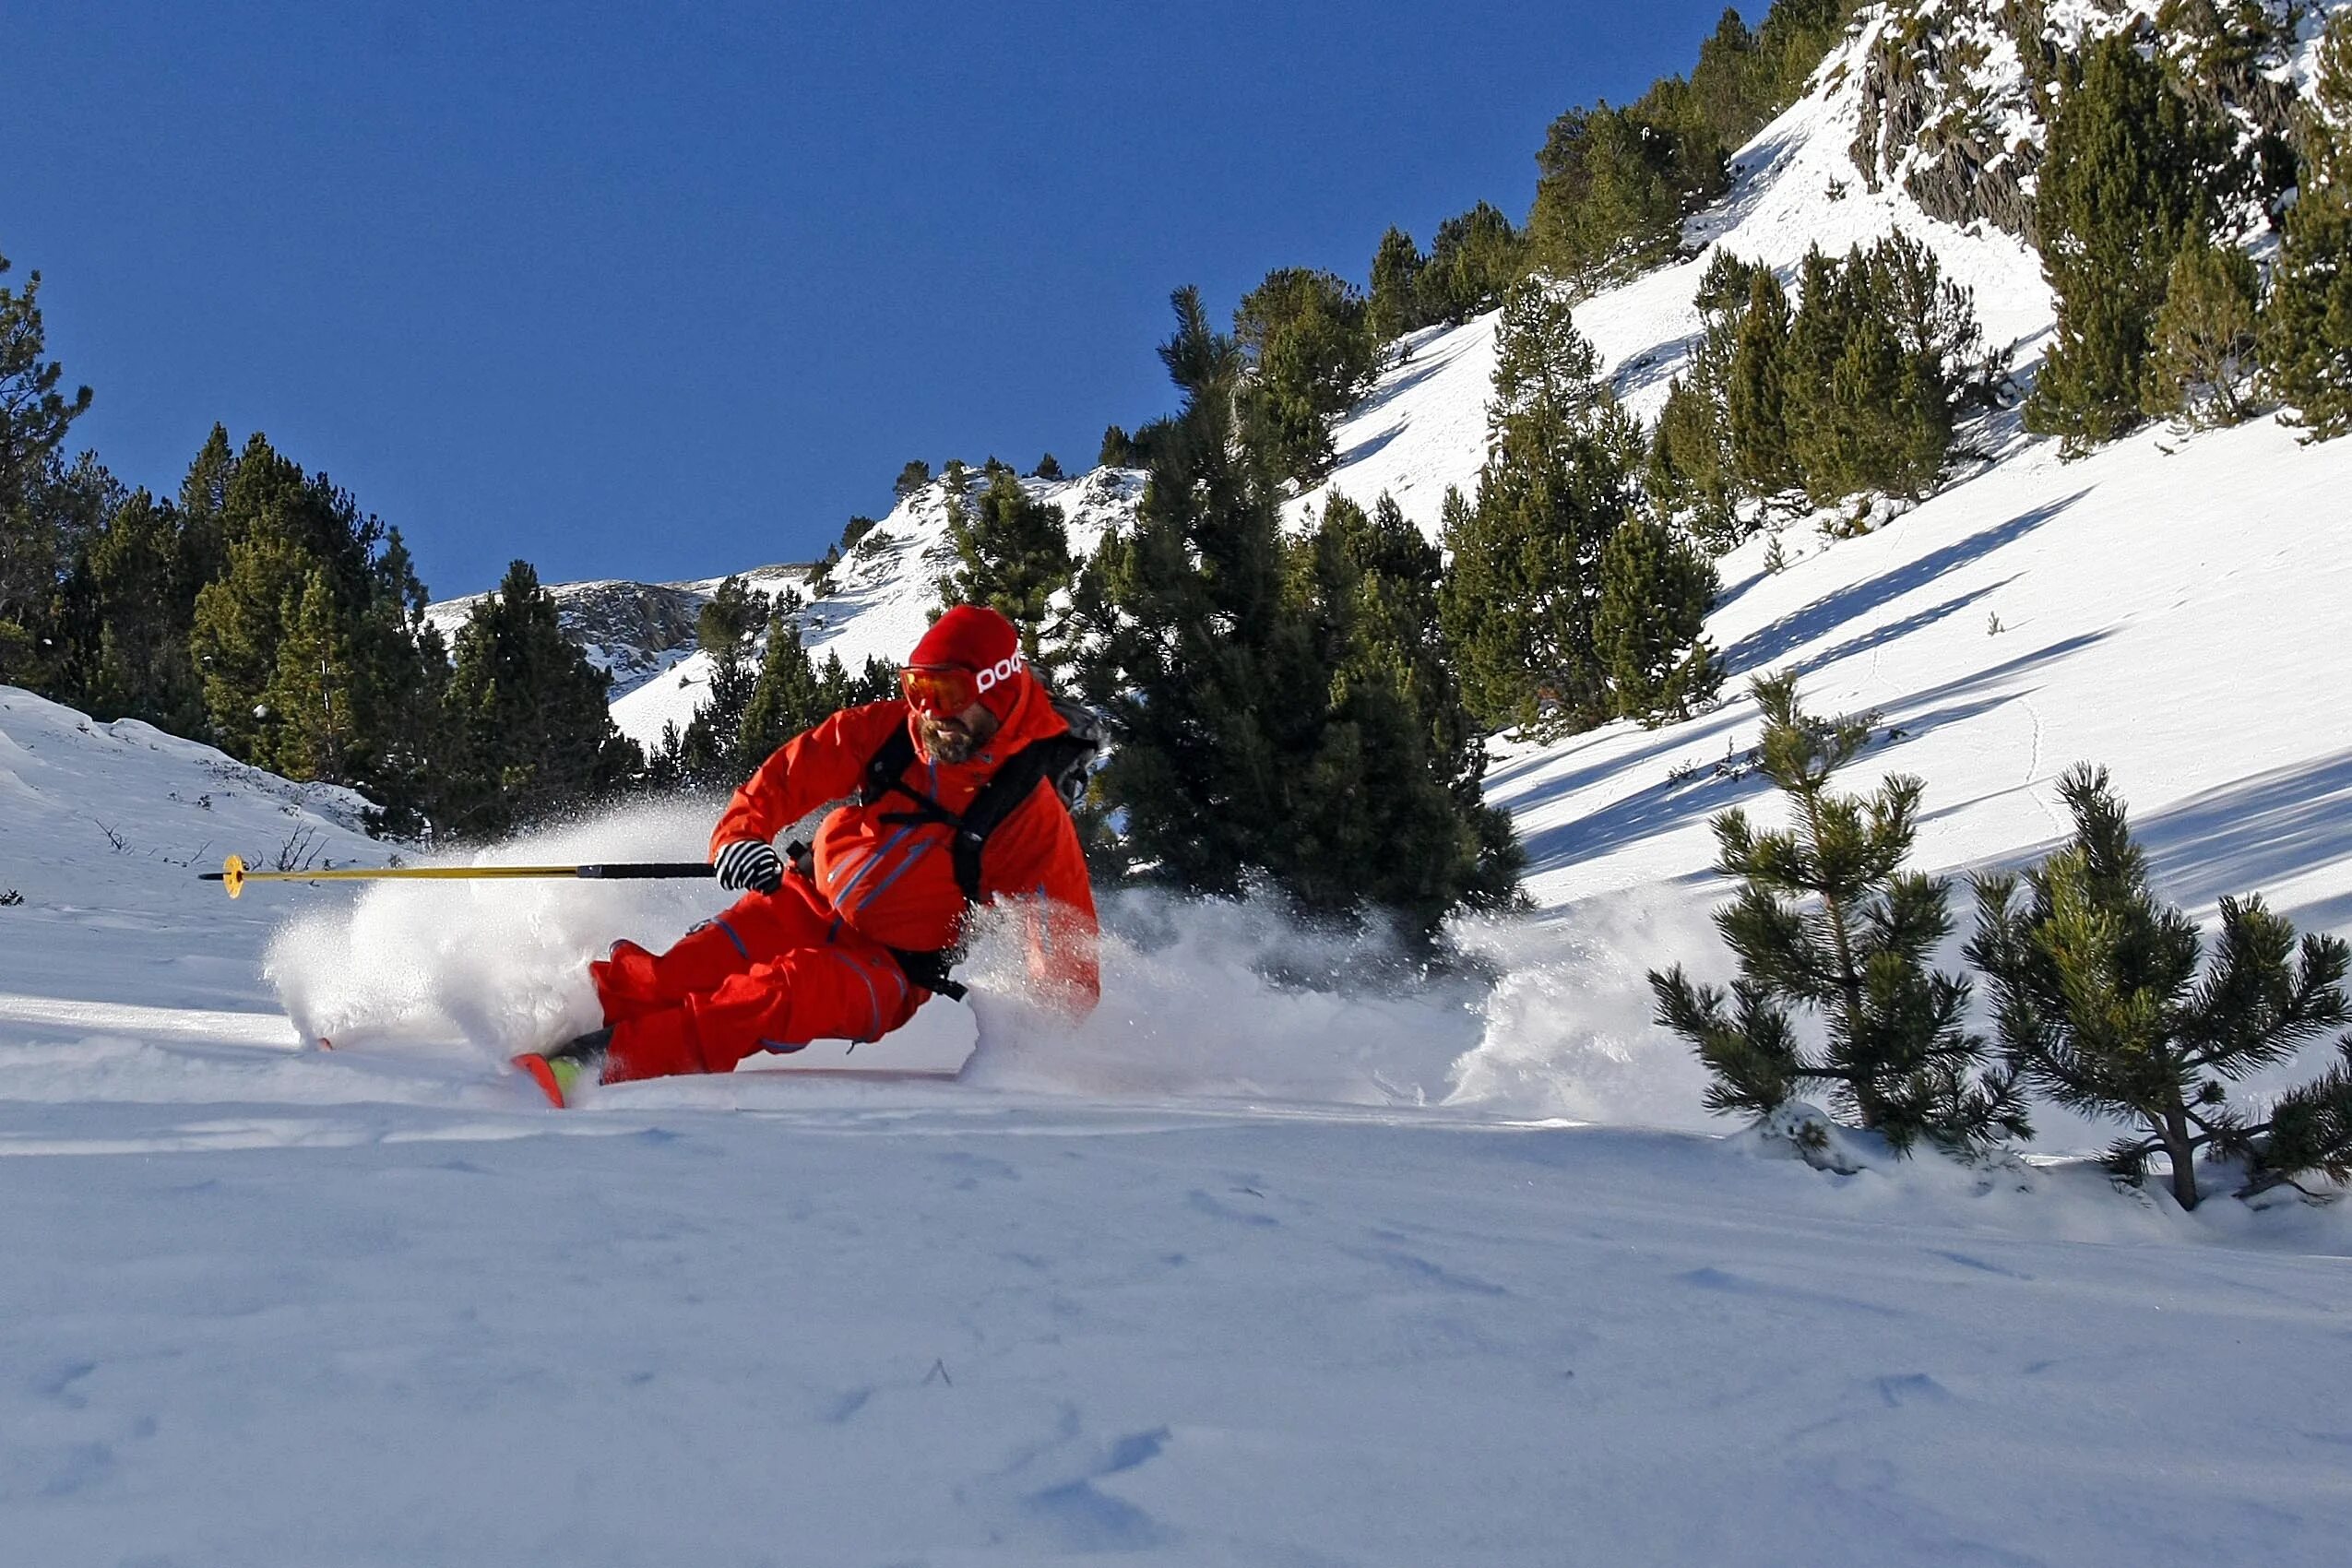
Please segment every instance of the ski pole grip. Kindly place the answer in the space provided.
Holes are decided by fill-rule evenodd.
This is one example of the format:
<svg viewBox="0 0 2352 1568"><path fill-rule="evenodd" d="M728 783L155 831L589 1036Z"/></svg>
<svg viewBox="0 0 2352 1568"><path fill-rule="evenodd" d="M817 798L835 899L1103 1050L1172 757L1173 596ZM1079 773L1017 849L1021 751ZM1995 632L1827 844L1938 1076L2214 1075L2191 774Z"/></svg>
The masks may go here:
<svg viewBox="0 0 2352 1568"><path fill-rule="evenodd" d="M634 880L709 878L715 875L715 867L706 861L681 862L626 862L605 864L583 864L577 868L576 874L582 879Z"/></svg>

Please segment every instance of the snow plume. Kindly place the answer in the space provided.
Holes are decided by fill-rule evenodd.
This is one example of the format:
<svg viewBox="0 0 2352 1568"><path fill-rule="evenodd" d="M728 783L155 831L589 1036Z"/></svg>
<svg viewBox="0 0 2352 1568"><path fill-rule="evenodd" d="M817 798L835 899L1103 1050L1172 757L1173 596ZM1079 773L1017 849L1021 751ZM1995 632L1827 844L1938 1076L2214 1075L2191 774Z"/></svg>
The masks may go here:
<svg viewBox="0 0 2352 1568"><path fill-rule="evenodd" d="M1654 895L1613 894L1547 918L1469 921L1454 934L1468 962L1432 971L1384 930L1343 934L1300 919L1269 895L1226 902L1128 891L1104 899L1101 1006L1075 1027L1030 1004L1021 927L1000 914L984 915L960 977L969 983L981 1041L964 1079L991 1091L1170 1100L1272 1100L1304 1105L1443 1109L1479 1116L1700 1125L1698 1075L1684 1048L1649 1025L1645 968L1708 949L1715 940L1695 909ZM293 917L271 939L265 971L303 1035L349 1048L417 1051L462 1044L490 1056L561 1039L600 1022L585 965L623 936L659 951L729 897L704 882L605 883L551 880L370 884L350 902ZM517 864L699 858L708 813L694 803L638 806L438 863ZM946 1065L897 1038L857 1049L823 1045L789 1059L754 1058L752 1067Z"/></svg>
<svg viewBox="0 0 2352 1568"><path fill-rule="evenodd" d="M1436 1107L1484 1116L1702 1125L1701 1075L1683 1044L1653 1026L1645 970L1720 944L1689 900L1620 893L1548 919L1493 918L1460 922L1453 935L1467 964L1431 975L1384 934L1348 936L1315 930L1263 896L1234 903L1125 893L1105 902L1102 1005L1080 1026L1061 1025L1017 1003L1022 959L1018 936L992 921L968 966L981 1017L981 1047L966 1078L1001 1088L1096 1095L1268 1099L1328 1104Z"/></svg>
<svg viewBox="0 0 2352 1568"><path fill-rule="evenodd" d="M462 1041L497 1055L567 1038L600 1022L584 965L623 936L659 949L724 905L727 897L707 881L607 882L552 879L378 883L347 905L294 917L270 941L264 969L288 1013L306 1037L331 1039L339 1046ZM434 856L428 864L530 864L704 858L709 817L707 805L677 802L636 807L543 831L468 857Z"/></svg>
<svg viewBox="0 0 2352 1568"><path fill-rule="evenodd" d="M1540 920L1477 920L1457 924L1455 940L1496 974L1495 989L1482 1001L1483 1036L1453 1063L1446 1106L1512 1116L1674 1127L1716 1125L1701 1108L1705 1076L1685 1043L1655 1025L1646 971L1686 961L1703 974L1728 960L1700 901L1669 887L1611 893L1576 901Z"/></svg>
<svg viewBox="0 0 2352 1568"><path fill-rule="evenodd" d="M962 975L972 983L981 1025L980 1048L966 1078L1001 1089L1165 1098L1254 1099L1366 1106L1426 1105L1443 1097L1445 1064L1476 1039L1481 984L1470 977L1428 978L1384 932L1352 935L1316 929L1265 895L1237 901L1188 899L1158 892L1113 894L1102 903L1103 1002L1075 1028L1023 1004L1023 942L1014 921L986 921Z"/></svg>

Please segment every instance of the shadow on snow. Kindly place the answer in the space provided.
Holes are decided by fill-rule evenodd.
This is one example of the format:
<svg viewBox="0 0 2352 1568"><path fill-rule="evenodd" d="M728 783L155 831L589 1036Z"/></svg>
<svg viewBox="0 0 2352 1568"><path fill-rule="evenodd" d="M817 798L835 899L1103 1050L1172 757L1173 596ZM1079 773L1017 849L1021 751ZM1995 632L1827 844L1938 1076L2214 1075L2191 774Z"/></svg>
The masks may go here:
<svg viewBox="0 0 2352 1568"><path fill-rule="evenodd" d="M2089 493L2085 489L2030 509L2003 522L1987 528L1874 577L1845 586L1743 638L1725 652L1725 668L1735 675L1757 670L1819 638L2019 540L2054 518Z"/></svg>

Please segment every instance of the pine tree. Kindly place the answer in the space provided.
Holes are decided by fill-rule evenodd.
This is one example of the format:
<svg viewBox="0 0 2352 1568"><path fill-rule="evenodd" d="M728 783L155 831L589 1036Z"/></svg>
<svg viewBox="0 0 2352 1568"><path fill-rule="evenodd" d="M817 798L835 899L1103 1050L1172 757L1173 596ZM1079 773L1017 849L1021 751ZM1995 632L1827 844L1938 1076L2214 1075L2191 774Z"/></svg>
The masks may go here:
<svg viewBox="0 0 2352 1568"><path fill-rule="evenodd" d="M2302 1189L2298 1178L2315 1172L2341 1185L2352 1182L2352 1034L2337 1041L2336 1061L2320 1076L2284 1093L2271 1105L2267 1125L2251 1131L2244 1150L2249 1177L2240 1195L2251 1197L2287 1183Z"/></svg>
<svg viewBox="0 0 2352 1568"><path fill-rule="evenodd" d="M59 391L63 367L46 358L45 328L38 299L42 278L36 270L20 291L0 284L0 682L37 685L52 671L53 600L77 550L76 509L65 504L63 446L72 424L91 405L92 390L82 386L70 397ZM0 255L0 277L12 266Z"/></svg>
<svg viewBox="0 0 2352 1568"><path fill-rule="evenodd" d="M1605 102L1590 110L1572 109L1555 120L1538 156L1540 177L1527 228L1537 261L1555 275L1589 284L1657 257L1678 241L1684 197L1675 174L1676 138L1635 114L1612 109Z"/></svg>
<svg viewBox="0 0 2352 1568"><path fill-rule="evenodd" d="M1114 423L1107 427L1098 453L1098 464L1102 467L1126 469L1143 466L1143 460L1134 440L1122 426Z"/></svg>
<svg viewBox="0 0 2352 1568"><path fill-rule="evenodd" d="M477 603L458 635L445 698L454 728L454 755L437 802L436 827L464 838L493 838L530 822L554 817L618 791L643 765L637 746L613 728L607 698L609 681L561 631L555 602L527 561L513 562L498 589Z"/></svg>
<svg viewBox="0 0 2352 1568"><path fill-rule="evenodd" d="M1732 469L1747 494L1762 497L1775 496L1803 483L1789 418L1789 383L1792 372L1792 320L1785 290L1770 269L1758 266L1748 270L1748 296L1739 312L1725 384L1726 415ZM1812 256L1807 258L1808 281L1819 273Z"/></svg>
<svg viewBox="0 0 2352 1568"><path fill-rule="evenodd" d="M1787 329L1787 301L1770 269L1717 250L1703 277L1693 301L1701 314L1702 329L1684 374L1672 380L1653 437L1646 487L1661 516L1685 527L1711 551L1719 552L1738 543L1752 526L1739 506L1752 488L1741 469L1730 407L1735 367L1745 369L1741 427L1752 464L1760 461L1759 425L1772 432L1785 460L1786 437L1779 382ZM1767 304L1776 330L1767 345L1759 334L1744 368L1739 364L1740 346L1759 286L1770 291ZM1774 490L1795 483L1792 476Z"/></svg>
<svg viewBox="0 0 2352 1568"><path fill-rule="evenodd" d="M1392 226L1384 233L1371 267L1367 311L1369 325L1378 343L1384 345L1427 324L1423 314L1421 275L1427 262L1408 232Z"/></svg>
<svg viewBox="0 0 2352 1568"><path fill-rule="evenodd" d="M1686 540L1653 518L1637 516L1626 519L1612 534L1602 556L1600 591L1594 624L1595 652L1606 671L1616 713L1653 726L1665 719L1688 718L1693 704L1712 698L1720 684L1723 671L1703 636L1705 619L1719 587L1715 570Z"/></svg>
<svg viewBox="0 0 2352 1568"><path fill-rule="evenodd" d="M2258 279L2252 260L2234 245L2217 245L2200 233L2182 245L2174 258L2163 303L2155 318L2143 407L2153 417L2173 416L2193 428L2238 423L2249 413L2239 386L2252 366L2258 320Z"/></svg>
<svg viewBox="0 0 2352 1568"><path fill-rule="evenodd" d="M1032 471L1032 477L1045 481L1059 481L1065 477L1061 465L1051 452L1045 452Z"/></svg>
<svg viewBox="0 0 2352 1568"><path fill-rule="evenodd" d="M848 676L837 655L829 655L824 683L828 695L827 713L848 707L859 706L889 698L898 693L897 667L879 656L868 655L856 677Z"/></svg>
<svg viewBox="0 0 2352 1568"><path fill-rule="evenodd" d="M277 672L277 650L286 635L286 618L297 609L313 569L325 564L317 550L322 531L307 514L324 500L308 484L300 468L278 454L258 432L249 439L227 481L219 519L224 563L219 574L199 588L194 610L190 651L202 675L208 724L219 744L234 755L255 762L273 754L265 693Z"/></svg>
<svg viewBox="0 0 2352 1568"><path fill-rule="evenodd" d="M741 771L747 775L784 742L826 718L836 708L801 640L801 602L788 588L777 602L766 630L766 644L757 679L743 717L740 750ZM838 687L846 691L848 678L836 655L831 669L838 673Z"/></svg>
<svg viewBox="0 0 2352 1568"><path fill-rule="evenodd" d="M1971 291L1944 279L1933 249L1898 231L1860 255L1871 309L1892 322L1902 361L1892 417L1892 467L1879 488L1917 499L1934 486L1952 445L1954 425L1965 401L1980 395L1992 368L1983 356L1982 332Z"/></svg>
<svg viewBox="0 0 2352 1568"><path fill-rule="evenodd" d="M2075 839L2023 879L2003 873L1978 877L1978 928L1966 954L1990 982L2001 1042L2014 1071L2063 1105L2132 1127L2108 1156L2112 1170L2136 1182L2157 1153L2168 1158L2172 1194L2184 1209L2200 1203L2199 1156L2245 1158L2282 1181L2312 1168L2341 1170L2352 1158L2352 1092L2337 1071L2280 1104L2286 1123L2252 1123L2228 1100L2227 1082L2290 1059L2307 1043L2352 1018L2341 984L2352 955L2340 939L2310 933L2298 944L2292 926L2255 897L2221 899L2219 932L2209 964L2197 924L2153 895L2144 859L2105 770L2085 766L2068 772L2059 788L2075 820Z"/></svg>
<svg viewBox="0 0 2352 1568"><path fill-rule="evenodd" d="M1525 273L1526 242L1500 210L1481 200L1468 211L1445 220L1438 228L1428 260L1420 274L1421 315L1425 323L1459 324L1499 304L1505 291Z"/></svg>
<svg viewBox="0 0 2352 1568"><path fill-rule="evenodd" d="M1728 149L1735 145L1720 137L1702 99L1691 84L1678 75L1659 78L1626 110L1629 117L1643 128L1654 162L1662 172L1676 201L1677 215L1649 254L1662 255L1676 248L1681 239L1680 218L1722 196L1730 184Z"/></svg>
<svg viewBox="0 0 2352 1568"><path fill-rule="evenodd" d="M999 473L971 505L951 498L948 532L960 567L939 584L945 602L983 604L1000 611L1020 629L1025 652L1036 659L1051 598L1068 586L1076 566L1068 548L1066 519L1058 505L1031 497L1012 474Z"/></svg>
<svg viewBox="0 0 2352 1568"><path fill-rule="evenodd" d="M94 717L140 719L177 734L200 738L204 729L200 690L187 647L195 593L186 530L179 509L141 489L122 501L91 543L69 592L76 604L77 637L89 647L89 672L77 685Z"/></svg>
<svg viewBox="0 0 2352 1568"><path fill-rule="evenodd" d="M1866 306L1840 314L1848 327L1826 380L1818 384L1799 383L1794 422L1798 454L1811 496L1818 505L1873 488L1917 495L1925 484L1905 461L1907 442L1905 364L1900 344L1883 317Z"/></svg>
<svg viewBox="0 0 2352 1568"><path fill-rule="evenodd" d="M1764 124L1765 100L1759 89L1757 69L1758 40L1735 9L1728 8L1722 13L1715 31L1703 44L1690 79L1692 97L1722 147L1738 148Z"/></svg>
<svg viewBox="0 0 2352 1568"><path fill-rule="evenodd" d="M2305 441L2329 439L2352 430L2352 18L2340 10L2331 18L2319 53L2311 111L2302 127L2298 198L2286 214L2270 297L2262 317L2262 349L2267 386L2295 411L2286 422L2306 429Z"/></svg>
<svg viewBox="0 0 2352 1568"><path fill-rule="evenodd" d="M1107 536L1098 566L1113 616L1081 680L1087 697L1108 711L1118 743L1098 783L1126 812L1126 837L1136 859L1157 864L1165 879L1188 889L1232 896L1253 870L1277 873L1289 861L1289 762L1310 751L1324 696L1303 630L1282 614L1283 559L1275 491L1240 439L1234 410L1243 364L1238 345L1209 327L1196 290L1176 292L1177 329L1159 352L1184 401L1167 440L1154 445L1152 472L1131 534Z"/></svg>
<svg viewBox="0 0 2352 1568"><path fill-rule="evenodd" d="M1740 534L1730 449L1722 407L1694 378L1678 375L1671 380L1650 444L1650 461L1644 484L1663 517L1681 522L1711 549L1720 551L1737 543Z"/></svg>
<svg viewBox="0 0 2352 1568"><path fill-rule="evenodd" d="M1441 572L1441 557L1386 495L1370 516L1342 494L1328 497L1315 530L1291 547L1285 612L1312 630L1318 661L1330 674L1321 731L1301 790L1288 884L1310 909L1344 911L1364 902L1406 914L1415 929L1427 932L1457 906L1493 907L1509 898L1522 860L1506 817L1479 798L1484 746L1459 699L1442 637L1430 636Z"/></svg>
<svg viewBox="0 0 2352 1568"><path fill-rule="evenodd" d="M1426 932L1447 907L1506 897L1516 870L1506 826L1478 800L1475 739L1426 634L1437 561L1392 505L1369 517L1348 503L1329 506L1314 535L1291 545L1281 537L1278 482L1241 431L1237 397L1247 365L1240 345L1210 329L1194 290L1176 294L1177 329L1160 352L1184 400L1178 418L1152 442L1152 474L1132 530L1106 534L1073 594L1087 652L1078 671L1080 691L1108 712L1116 743L1097 789L1123 828L1111 856L1181 888L1229 896L1263 878L1313 913L1346 920L1384 906Z"/></svg>
<svg viewBox="0 0 2352 1568"><path fill-rule="evenodd" d="M1758 30L1756 61L1759 73L1756 104L1757 127L1801 95L1810 78L1843 32L1860 0L1773 0Z"/></svg>
<svg viewBox="0 0 2352 1568"><path fill-rule="evenodd" d="M1933 255L1923 245L1898 234L1865 252L1857 246L1840 262L1812 250L1802 266L1803 297L1789 327L1781 388L1790 451L1810 497L1820 505L1867 490L1918 499L1934 487L1949 450L1959 403L1981 339L1969 293L1943 280ZM1761 328L1764 319L1752 305L1749 318Z"/></svg>
<svg viewBox="0 0 2352 1568"><path fill-rule="evenodd" d="M88 601L88 558L104 533L106 521L127 499L125 490L91 452L84 452L69 465L53 457L36 472L20 502L0 523L0 576L18 585L23 612L16 618L0 618L0 675L69 703L87 706L102 630Z"/></svg>
<svg viewBox="0 0 2352 1568"><path fill-rule="evenodd" d="M932 475L929 463L921 459L911 459L903 466L894 483L894 496L902 502L932 482Z"/></svg>
<svg viewBox="0 0 2352 1568"><path fill-rule="evenodd" d="M805 579L809 599L823 600L830 597L837 590L833 576L842 559L842 548L837 543L829 546L825 555L812 565Z"/></svg>
<svg viewBox="0 0 2352 1568"><path fill-rule="evenodd" d="M216 422L183 480L178 505L184 522L189 583L199 587L220 576L227 564L227 495L235 473L237 458L225 426Z"/></svg>
<svg viewBox="0 0 2352 1568"><path fill-rule="evenodd" d="M2186 105L2167 89L2162 69L2142 57L2129 36L2099 39L2084 52L2080 78L2064 91L2049 129L2035 209L2046 275L2058 299L2058 328L2025 410L2027 429L2060 435L2068 455L2078 454L2131 429L2141 418L2141 387L2154 323L2176 250L2208 223L2208 198L2198 175L2208 136L2192 124Z"/></svg>
<svg viewBox="0 0 2352 1568"><path fill-rule="evenodd" d="M657 760L656 770L662 784L708 790L731 788L747 771L744 732L759 676L750 659L754 641L771 615L768 597L751 588L741 576L729 576L697 612L697 645L710 662L708 691L681 735L675 751L666 748Z"/></svg>
<svg viewBox="0 0 2352 1568"><path fill-rule="evenodd" d="M1800 709L1794 674L1757 679L1751 688L1765 718L1757 766L1786 796L1793 817L1788 829L1759 833L1737 808L1715 818L1719 873L1740 880L1739 896L1714 917L1742 970L1728 991L1691 981L1681 966L1650 975L1659 1023L1690 1039L1714 1077L1705 1099L1710 1111L1765 1115L1817 1085L1900 1151L1921 1137L1960 1150L2029 1132L2013 1074L1983 1071L1984 1042L1966 1029L1969 981L1931 968L1931 954L1951 930L1947 883L1902 869L1914 841L1920 781L1894 775L1871 798L1834 795L1828 780L1868 742L1865 721L1817 719ZM1800 1044L1793 1015L1800 1007L1819 1014L1826 1043L1817 1053Z"/></svg>
<svg viewBox="0 0 2352 1568"><path fill-rule="evenodd" d="M1443 535L1454 564L1440 600L1443 626L1458 653L1463 691L1472 712L1491 726L1550 718L1583 727L1610 716L1606 679L1592 642L1601 558L1610 535L1642 504L1638 477L1645 459L1641 430L1617 404L1599 376L1598 355L1574 327L1571 303L1538 279L1515 284L1504 300L1488 419L1489 450L1474 507L1448 499Z"/></svg>
<svg viewBox="0 0 2352 1568"><path fill-rule="evenodd" d="M1367 392L1378 372L1381 342L1371 325L1365 303L1353 288L1331 273L1282 267L1271 273L1241 301L1236 312L1234 335L1247 365L1241 395L1245 433L1276 474L1304 488L1324 477L1336 463L1331 427Z"/></svg>
<svg viewBox="0 0 2352 1568"><path fill-rule="evenodd" d="M850 695L855 683L839 658L837 651L828 651L825 663L818 671L819 706L826 714L854 704Z"/></svg>
<svg viewBox="0 0 2352 1568"><path fill-rule="evenodd" d="M429 597L397 529L388 530L383 553L374 562L372 597L351 633L360 732L364 748L359 764L364 790L378 804L370 823L371 832L412 836L428 825L441 768L453 753L451 723L444 699L450 674L449 652L437 628L424 617Z"/></svg>
<svg viewBox="0 0 2352 1568"><path fill-rule="evenodd" d="M327 569L315 565L281 611L270 676L259 697L265 719L260 733L263 750L255 761L290 778L341 783L354 782L361 738L355 725L355 668L345 620Z"/></svg>
<svg viewBox="0 0 2352 1568"><path fill-rule="evenodd" d="M414 699L417 682L429 679L422 615L425 592L398 536L322 473L310 476L256 433L220 482L218 511L191 530L191 556L218 543L223 565L196 594L189 636L210 729L222 748L247 760L296 770L323 766L400 814L431 766L428 710ZM209 497L195 493L221 481L214 443L209 442L187 489L209 511ZM289 644L301 641L307 660L342 661L323 679L309 664L290 665ZM330 690L342 705L328 720L323 695Z"/></svg>

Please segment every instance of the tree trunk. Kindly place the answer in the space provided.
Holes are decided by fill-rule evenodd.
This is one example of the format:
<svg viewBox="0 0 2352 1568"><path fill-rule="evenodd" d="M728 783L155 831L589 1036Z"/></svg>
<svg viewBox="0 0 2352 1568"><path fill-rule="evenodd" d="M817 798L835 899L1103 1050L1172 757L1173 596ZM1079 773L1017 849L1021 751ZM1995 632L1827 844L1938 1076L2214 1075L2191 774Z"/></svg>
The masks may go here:
<svg viewBox="0 0 2352 1568"><path fill-rule="evenodd" d="M2158 1131L2172 1166L2171 1186L2177 1201L2184 1210L2192 1210L2200 1202L2194 1166L2194 1144L2185 1111L2177 1106L2164 1111Z"/></svg>
<svg viewBox="0 0 2352 1568"><path fill-rule="evenodd" d="M1844 902L1833 891L1823 888L1821 896L1833 936L1842 997L1845 1035L1851 1060L1857 1069L1851 1081L1863 1126L1875 1129L1884 1118L1884 1106L1878 1093L1870 1065L1852 1056L1862 1028L1862 985L1854 956L1852 940ZM1813 843L1817 848L1823 837L1817 799L1808 794L1803 802Z"/></svg>

